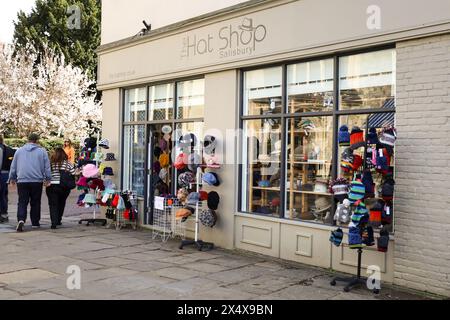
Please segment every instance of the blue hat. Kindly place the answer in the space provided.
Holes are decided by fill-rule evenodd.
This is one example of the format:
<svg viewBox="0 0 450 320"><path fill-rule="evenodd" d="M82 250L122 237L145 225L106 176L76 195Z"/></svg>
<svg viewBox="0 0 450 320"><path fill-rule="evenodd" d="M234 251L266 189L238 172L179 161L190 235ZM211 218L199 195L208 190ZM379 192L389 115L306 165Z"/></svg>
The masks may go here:
<svg viewBox="0 0 450 320"><path fill-rule="evenodd" d="M197 192L192 192L188 195L187 200L187 204L190 205L196 205L200 200L200 194Z"/></svg>
<svg viewBox="0 0 450 320"><path fill-rule="evenodd" d="M348 239L348 243L350 248L353 249L357 248L361 248L363 247L362 243L362 239L360 231L360 229L355 227L351 227L349 228Z"/></svg>
<svg viewBox="0 0 450 320"><path fill-rule="evenodd" d="M105 167L102 174L106 176L114 176L113 169L110 167Z"/></svg>
<svg viewBox="0 0 450 320"><path fill-rule="evenodd" d="M209 185L215 186L219 186L220 184L219 178L218 177L216 173L212 172L208 172L203 175L203 181L207 183Z"/></svg>
<svg viewBox="0 0 450 320"><path fill-rule="evenodd" d="M350 200L351 204L353 204L357 201L363 199L365 196L365 187L362 182L358 181L359 180L355 180L351 182L350 187L349 195L348 199Z"/></svg>
<svg viewBox="0 0 450 320"><path fill-rule="evenodd" d="M370 170L365 170L362 177L362 182L365 188L365 197L368 198L373 198L374 196L374 183L371 172Z"/></svg>
<svg viewBox="0 0 450 320"><path fill-rule="evenodd" d="M335 245L339 247L342 241L343 236L343 232L341 228L339 228L331 232L331 235L329 240Z"/></svg>
<svg viewBox="0 0 450 320"><path fill-rule="evenodd" d="M339 129L338 138L339 146L349 146L350 144L350 135L348 129L348 128L346 125L342 125Z"/></svg>
<svg viewBox="0 0 450 320"><path fill-rule="evenodd" d="M367 135L367 143L370 144L378 144L379 142L377 132L376 133L376 128L372 127L371 127Z"/></svg>

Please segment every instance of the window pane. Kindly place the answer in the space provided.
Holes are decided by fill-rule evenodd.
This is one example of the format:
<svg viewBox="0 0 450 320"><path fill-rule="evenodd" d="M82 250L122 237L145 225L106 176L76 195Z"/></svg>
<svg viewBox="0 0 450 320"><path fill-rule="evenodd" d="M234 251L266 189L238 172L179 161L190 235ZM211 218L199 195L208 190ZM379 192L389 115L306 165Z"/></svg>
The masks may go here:
<svg viewBox="0 0 450 320"><path fill-rule="evenodd" d="M340 109L380 108L394 108L395 82L395 50L385 50L348 56L340 58L339 62Z"/></svg>
<svg viewBox="0 0 450 320"><path fill-rule="evenodd" d="M145 125L137 125L135 126L124 126L124 150L123 154L124 160L123 181L125 190L131 190L139 196L144 197L145 169Z"/></svg>
<svg viewBox="0 0 450 320"><path fill-rule="evenodd" d="M173 94L174 96L173 88L174 84L162 84L164 85L151 86L149 89L149 120L166 120L173 119L173 113L174 103Z"/></svg>
<svg viewBox="0 0 450 320"><path fill-rule="evenodd" d="M287 87L288 91L288 112L293 113L321 111L328 111L332 110L333 106L333 59L313 61L288 66L287 73L288 83Z"/></svg>
<svg viewBox="0 0 450 320"><path fill-rule="evenodd" d="M198 80L193 80L181 82L177 83L177 119L202 118L204 115L204 92L205 84L204 79L196 79Z"/></svg>
<svg viewBox="0 0 450 320"><path fill-rule="evenodd" d="M146 121L146 88L136 88L138 89L125 90L125 109L124 120L125 122L136 121Z"/></svg>
<svg viewBox="0 0 450 320"><path fill-rule="evenodd" d="M338 154L338 176L346 178L348 181L352 181L356 174L361 174L362 177L367 174L365 179L372 180L374 185L373 189L369 190L369 194L373 192L365 201L366 206L369 210L382 198L381 193L381 188L387 176L387 173L394 173L395 163L394 147L390 148L378 143L383 128L386 127L394 126L395 122L395 112L390 113L384 113L361 115L348 115L339 117L339 124L340 128L344 125L348 127L349 133L356 132L358 127L363 133L362 136L368 147L353 145L357 147L340 146ZM380 150L385 161L379 161L377 155L380 155ZM383 165L378 167L374 164L378 163ZM392 200L386 204L392 206ZM350 162L348 157L344 154L350 154ZM353 143L355 142L354 138L350 138Z"/></svg>
<svg viewBox="0 0 450 320"><path fill-rule="evenodd" d="M262 69L245 72L244 77L244 81L245 85L244 90L244 115L262 115L282 112L282 68L279 67Z"/></svg>
<svg viewBox="0 0 450 320"><path fill-rule="evenodd" d="M327 189L332 173L332 117L306 117L304 118L287 120L287 159L286 199L287 203L285 217L290 219L311 220L324 223L331 223L333 218L331 213L332 209L332 198Z"/></svg>
<svg viewBox="0 0 450 320"><path fill-rule="evenodd" d="M263 120L250 120L244 122L244 153L243 166L244 170L243 175L243 180L242 211L271 215L279 217L280 213L280 196L281 142L281 124L279 119L265 119Z"/></svg>

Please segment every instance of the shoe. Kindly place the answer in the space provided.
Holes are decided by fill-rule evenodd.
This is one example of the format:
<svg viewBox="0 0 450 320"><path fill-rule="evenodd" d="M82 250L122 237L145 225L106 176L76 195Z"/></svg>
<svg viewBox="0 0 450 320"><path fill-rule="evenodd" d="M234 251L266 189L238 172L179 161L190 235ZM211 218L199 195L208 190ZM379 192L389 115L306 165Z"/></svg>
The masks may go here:
<svg viewBox="0 0 450 320"><path fill-rule="evenodd" d="M60 226L63 224L60 222L59 222L55 225Z"/></svg>
<svg viewBox="0 0 450 320"><path fill-rule="evenodd" d="M9 218L8 217L4 217L0 216L0 223L8 223L9 222Z"/></svg>
<svg viewBox="0 0 450 320"><path fill-rule="evenodd" d="M16 230L18 232L23 232L24 221L20 220L17 225Z"/></svg>
<svg viewBox="0 0 450 320"><path fill-rule="evenodd" d="M56 225L51 225L51 229L56 229L57 228Z"/></svg>
<svg viewBox="0 0 450 320"><path fill-rule="evenodd" d="M32 225L33 230L34 229L36 229L40 228L40 225Z"/></svg>

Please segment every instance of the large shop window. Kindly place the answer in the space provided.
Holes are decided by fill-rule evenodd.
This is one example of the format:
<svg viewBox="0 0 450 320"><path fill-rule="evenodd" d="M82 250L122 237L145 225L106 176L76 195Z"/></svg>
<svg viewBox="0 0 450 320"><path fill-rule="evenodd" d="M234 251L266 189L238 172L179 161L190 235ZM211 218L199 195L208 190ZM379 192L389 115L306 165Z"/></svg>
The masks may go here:
<svg viewBox="0 0 450 320"><path fill-rule="evenodd" d="M146 89L145 87L143 88L138 88L125 91L125 103L124 118L124 122L146 121L147 96Z"/></svg>
<svg viewBox="0 0 450 320"><path fill-rule="evenodd" d="M174 92L174 86L173 82L168 84L163 84L149 87L149 121L158 120L168 120L173 119L174 102L173 98Z"/></svg>
<svg viewBox="0 0 450 320"><path fill-rule="evenodd" d="M146 140L146 134L145 125L124 126L124 141L123 156L124 160L123 175L123 182L124 190L132 190L139 196L143 197L145 188L145 160L146 150L145 146Z"/></svg>
<svg viewBox="0 0 450 320"><path fill-rule="evenodd" d="M203 118L204 112L204 90L205 84L204 79L195 79L197 80L192 80L180 82L177 83L177 119Z"/></svg>
<svg viewBox="0 0 450 320"><path fill-rule="evenodd" d="M373 52L335 57L243 72L243 102L242 111L243 145L241 198L240 208L244 212L325 224L333 224L335 209L341 203L330 188L336 179L345 178L350 182L363 176L372 188L364 200L368 210L382 203L391 215L393 198L385 199L382 189L392 179L394 168L394 146L382 144L378 138L395 125L395 49L387 49ZM348 169L343 162L350 151L353 164ZM348 143L342 143L342 128L348 128ZM363 143L350 145L350 141L360 134ZM376 165L377 156L383 158L383 169ZM283 80L283 67L285 76Z"/></svg>

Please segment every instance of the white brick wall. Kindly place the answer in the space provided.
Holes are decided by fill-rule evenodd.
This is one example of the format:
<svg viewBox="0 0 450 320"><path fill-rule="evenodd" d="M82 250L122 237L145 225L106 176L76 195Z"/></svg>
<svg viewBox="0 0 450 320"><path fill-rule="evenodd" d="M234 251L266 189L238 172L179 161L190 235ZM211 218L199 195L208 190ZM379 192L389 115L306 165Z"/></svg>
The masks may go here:
<svg viewBox="0 0 450 320"><path fill-rule="evenodd" d="M450 34L397 43L397 78L396 123L398 134L396 146L396 161L395 242L394 267L394 284L443 295L450 296Z"/></svg>

